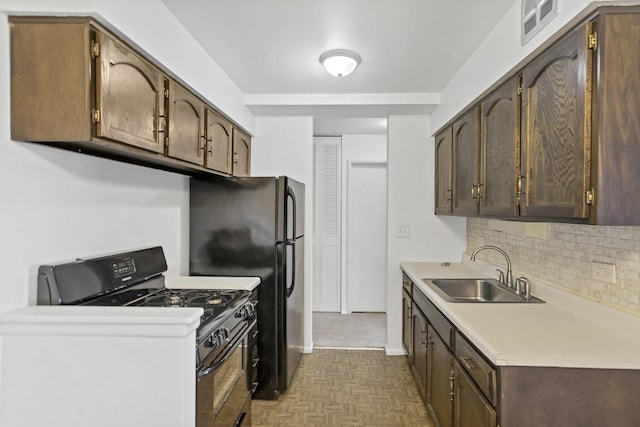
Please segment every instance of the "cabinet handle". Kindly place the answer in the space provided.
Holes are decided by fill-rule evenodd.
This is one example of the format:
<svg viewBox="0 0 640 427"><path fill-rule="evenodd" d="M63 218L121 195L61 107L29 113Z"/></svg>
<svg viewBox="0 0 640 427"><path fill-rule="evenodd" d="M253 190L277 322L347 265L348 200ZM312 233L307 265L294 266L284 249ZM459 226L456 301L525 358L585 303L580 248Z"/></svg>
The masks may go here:
<svg viewBox="0 0 640 427"><path fill-rule="evenodd" d="M481 199L482 198L481 191L481 187L484 185L481 183L477 183L476 186L476 197L477 199Z"/></svg>
<svg viewBox="0 0 640 427"><path fill-rule="evenodd" d="M460 359L466 368L469 370L478 368L478 366L470 363L469 361L473 361L472 359L460 356Z"/></svg>
<svg viewBox="0 0 640 427"><path fill-rule="evenodd" d="M205 135L201 135L200 138L202 142L201 143L200 150L203 152L207 151L206 150L206 145L207 145L206 141L206 137Z"/></svg>
<svg viewBox="0 0 640 427"><path fill-rule="evenodd" d="M452 191L451 189L447 189L446 192L447 193L446 197L446 201L449 202L452 200Z"/></svg>
<svg viewBox="0 0 640 427"><path fill-rule="evenodd" d="M234 165L238 164L238 157L239 159L238 153L233 153L233 163Z"/></svg>
<svg viewBox="0 0 640 427"><path fill-rule="evenodd" d="M452 365L450 372L450 400L453 401L456 394L455 389L455 372L453 367Z"/></svg>

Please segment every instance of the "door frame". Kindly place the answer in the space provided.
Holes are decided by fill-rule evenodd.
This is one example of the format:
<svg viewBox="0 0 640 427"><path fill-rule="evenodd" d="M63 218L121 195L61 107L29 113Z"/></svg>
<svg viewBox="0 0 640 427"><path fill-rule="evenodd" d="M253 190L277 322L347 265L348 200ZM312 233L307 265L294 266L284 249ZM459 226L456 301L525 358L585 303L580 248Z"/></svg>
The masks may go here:
<svg viewBox="0 0 640 427"><path fill-rule="evenodd" d="M344 210L342 210L341 227L341 301L340 305L341 309L341 314L351 314L350 303L352 291L348 281L349 273L348 267L350 263L348 235L349 226L348 222L349 216L349 185L351 181L354 167L361 166L365 166L384 167L387 178L387 184L385 190L385 195L387 200L386 207L388 207L388 161L368 161L348 160L346 168L346 178L343 189L344 196L343 201ZM386 214L388 217L388 208L386 208ZM387 250L385 247L385 255Z"/></svg>

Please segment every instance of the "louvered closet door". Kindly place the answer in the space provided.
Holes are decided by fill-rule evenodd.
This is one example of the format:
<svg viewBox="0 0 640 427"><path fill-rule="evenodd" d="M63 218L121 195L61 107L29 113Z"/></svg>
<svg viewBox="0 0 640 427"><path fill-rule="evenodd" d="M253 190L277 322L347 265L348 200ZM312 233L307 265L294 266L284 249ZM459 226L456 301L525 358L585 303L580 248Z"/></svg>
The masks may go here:
<svg viewBox="0 0 640 427"><path fill-rule="evenodd" d="M314 195L313 218L314 240L314 270L313 311L339 312L341 303L340 260L340 163L340 147L341 137L319 137L314 139Z"/></svg>

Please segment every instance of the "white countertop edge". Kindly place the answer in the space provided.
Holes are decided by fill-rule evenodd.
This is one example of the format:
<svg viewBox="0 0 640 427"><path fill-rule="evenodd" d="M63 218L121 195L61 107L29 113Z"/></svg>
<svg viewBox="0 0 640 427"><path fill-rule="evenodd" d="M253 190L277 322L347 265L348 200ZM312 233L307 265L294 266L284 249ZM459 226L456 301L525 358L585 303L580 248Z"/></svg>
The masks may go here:
<svg viewBox="0 0 640 427"><path fill-rule="evenodd" d="M261 282L260 277L242 277L220 276L174 276L172 277L165 277L165 286L170 289L200 289L223 290L246 290L251 291L257 287Z"/></svg>
<svg viewBox="0 0 640 427"><path fill-rule="evenodd" d="M202 308L162 307L99 307L77 306L30 306L0 314L0 334L7 335L36 335L57 334L70 335L164 337L183 337L196 330L200 322L200 318L203 313Z"/></svg>
<svg viewBox="0 0 640 427"><path fill-rule="evenodd" d="M463 255L461 263L451 263L451 269L443 267L440 262L401 262L401 268L445 316L486 355L496 366L533 366L583 368L640 369L640 355L633 353L591 356L587 354L571 354L549 351L530 354L503 352L493 346L490 341L481 335L475 326L470 324L456 313L456 304L447 302L421 280L425 278L441 278L496 277L495 266L481 261L471 262L467 255ZM599 340L595 330L601 333L604 328L608 335L621 342L630 339L623 334L637 331L640 321L638 317L575 295L540 281L532 280L532 294L543 299L559 313L579 318L585 324L585 328L592 326L594 330L594 338L593 345L598 346ZM433 277L417 277L417 270L428 270L434 272ZM635 337L636 333L632 333L631 337ZM514 272L514 278L519 276Z"/></svg>

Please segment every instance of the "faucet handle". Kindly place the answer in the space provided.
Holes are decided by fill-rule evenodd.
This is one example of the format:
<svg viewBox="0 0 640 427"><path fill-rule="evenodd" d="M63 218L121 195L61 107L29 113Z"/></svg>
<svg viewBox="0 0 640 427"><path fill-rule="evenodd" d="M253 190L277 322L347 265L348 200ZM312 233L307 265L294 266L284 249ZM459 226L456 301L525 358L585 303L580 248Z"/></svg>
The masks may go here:
<svg viewBox="0 0 640 427"><path fill-rule="evenodd" d="M524 293L524 298L528 300L531 296L531 284L530 280L524 277L519 277L518 279L517 277L515 284L516 284L516 288L515 293L519 295L520 294Z"/></svg>
<svg viewBox="0 0 640 427"><path fill-rule="evenodd" d="M499 273L499 277L498 279L499 283L504 284L506 284L505 278L505 274L504 271L498 268L495 270Z"/></svg>

